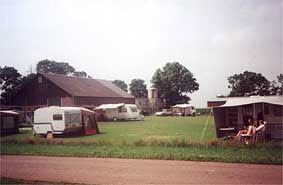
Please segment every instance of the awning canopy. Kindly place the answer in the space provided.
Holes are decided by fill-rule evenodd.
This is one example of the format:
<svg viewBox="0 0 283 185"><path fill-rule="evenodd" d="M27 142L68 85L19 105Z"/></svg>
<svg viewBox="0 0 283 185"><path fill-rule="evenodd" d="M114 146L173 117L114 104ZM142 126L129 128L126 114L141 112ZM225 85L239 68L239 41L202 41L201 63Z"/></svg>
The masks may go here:
<svg viewBox="0 0 283 185"><path fill-rule="evenodd" d="M95 108L95 110L100 109L105 109L103 110L108 109L114 109L122 106L126 104L124 103L121 103L117 104L103 104Z"/></svg>
<svg viewBox="0 0 283 185"><path fill-rule="evenodd" d="M171 107L176 108L185 108L194 107L188 104L178 104Z"/></svg>
<svg viewBox="0 0 283 185"><path fill-rule="evenodd" d="M232 98L228 99L224 105L218 107L229 107L245 105L259 103L266 103L278 105L282 105L283 107L283 96L254 96L250 97L246 97ZM216 106L215 108L217 108Z"/></svg>
<svg viewBox="0 0 283 185"><path fill-rule="evenodd" d="M2 110L1 112L0 110L0 115L1 113L6 114L12 114L16 115L20 114L16 112L11 110Z"/></svg>

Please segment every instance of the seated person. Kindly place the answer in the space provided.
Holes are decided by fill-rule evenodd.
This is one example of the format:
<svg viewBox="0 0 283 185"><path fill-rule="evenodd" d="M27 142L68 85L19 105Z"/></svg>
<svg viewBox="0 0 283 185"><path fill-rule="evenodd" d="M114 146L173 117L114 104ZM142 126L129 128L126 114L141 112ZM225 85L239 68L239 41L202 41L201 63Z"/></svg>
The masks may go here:
<svg viewBox="0 0 283 185"><path fill-rule="evenodd" d="M244 128L241 128L235 137L237 138L241 138L239 137L243 134L247 134L247 133L249 129L253 124L251 119L248 119L248 125L247 123L248 127L244 126L242 127Z"/></svg>
<svg viewBox="0 0 283 185"><path fill-rule="evenodd" d="M256 132L261 131L265 128L267 122L265 121L260 120L259 122L259 126L256 128Z"/></svg>
<svg viewBox="0 0 283 185"><path fill-rule="evenodd" d="M257 132L262 130L265 126L266 122L263 122L261 119L258 123L256 122L255 121L254 125L250 125L248 128L248 130L246 134L243 135L245 136L251 136L251 135L256 133Z"/></svg>
<svg viewBox="0 0 283 185"><path fill-rule="evenodd" d="M243 126L238 132L236 136L237 137L239 137L243 134L247 134L248 130L246 126Z"/></svg>

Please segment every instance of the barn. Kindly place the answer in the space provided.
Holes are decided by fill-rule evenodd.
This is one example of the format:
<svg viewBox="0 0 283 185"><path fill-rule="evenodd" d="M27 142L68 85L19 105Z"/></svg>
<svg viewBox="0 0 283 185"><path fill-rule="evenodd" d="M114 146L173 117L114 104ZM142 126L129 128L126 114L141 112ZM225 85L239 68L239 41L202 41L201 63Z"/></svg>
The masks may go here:
<svg viewBox="0 0 283 185"><path fill-rule="evenodd" d="M265 135L271 138L278 139L282 139L283 133L283 96L254 96L250 97L242 97L228 98L226 102L222 105L217 107L213 107L214 117L217 135L217 137L222 137L226 135L225 132L236 132L245 125L247 126L248 119L257 120L262 120L267 122Z"/></svg>
<svg viewBox="0 0 283 185"><path fill-rule="evenodd" d="M64 75L52 74L38 73L31 82L18 92L18 93L12 100L12 105L23 106L25 109L25 111L32 111L39 107L54 106L75 106L91 108L98 106L102 104L119 103L135 104L135 97L129 94L121 89L115 85L110 81L98 79L87 78L73 77Z"/></svg>

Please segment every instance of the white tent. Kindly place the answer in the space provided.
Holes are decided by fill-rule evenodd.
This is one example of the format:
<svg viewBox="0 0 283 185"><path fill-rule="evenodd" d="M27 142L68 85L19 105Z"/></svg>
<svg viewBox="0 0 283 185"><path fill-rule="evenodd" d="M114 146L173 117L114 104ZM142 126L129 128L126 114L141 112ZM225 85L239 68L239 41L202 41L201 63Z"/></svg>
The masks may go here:
<svg viewBox="0 0 283 185"><path fill-rule="evenodd" d="M227 99L226 103L223 105L218 107L227 107L238 106L251 104L262 103L267 103L277 105L283 105L283 96L252 96L250 97L245 97L235 98L231 98Z"/></svg>
<svg viewBox="0 0 283 185"><path fill-rule="evenodd" d="M105 110L106 109L116 109L125 105L125 103L121 103L117 104L103 104L95 108L95 110L101 109Z"/></svg>
<svg viewBox="0 0 283 185"><path fill-rule="evenodd" d="M188 104L177 104L171 107L178 108L185 108L194 107Z"/></svg>

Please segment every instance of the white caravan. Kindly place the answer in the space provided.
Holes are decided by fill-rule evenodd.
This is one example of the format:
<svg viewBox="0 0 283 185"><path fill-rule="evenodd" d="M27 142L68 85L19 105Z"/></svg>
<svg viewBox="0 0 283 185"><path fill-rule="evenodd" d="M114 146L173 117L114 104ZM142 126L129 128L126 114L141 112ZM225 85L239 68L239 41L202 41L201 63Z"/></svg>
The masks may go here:
<svg viewBox="0 0 283 185"><path fill-rule="evenodd" d="M172 106L173 114L173 115L180 116L194 116L196 115L196 111L194 107L195 106L188 105L190 104L178 104L174 106Z"/></svg>
<svg viewBox="0 0 283 185"><path fill-rule="evenodd" d="M52 137L54 133L55 134L71 133L78 132L83 133L87 135L92 134L98 134L99 131L95 117L95 113L85 108L77 107L62 107L52 106L50 107L40 108L34 111L34 121L33 125L34 135L38 134L45 135Z"/></svg>
<svg viewBox="0 0 283 185"><path fill-rule="evenodd" d="M140 112L136 105L134 104L128 104L120 103L118 104L103 104L98 107L97 107L94 109L96 113L97 113L101 120L115 120L113 121L120 120L143 120L144 118L144 116L140 114Z"/></svg>

